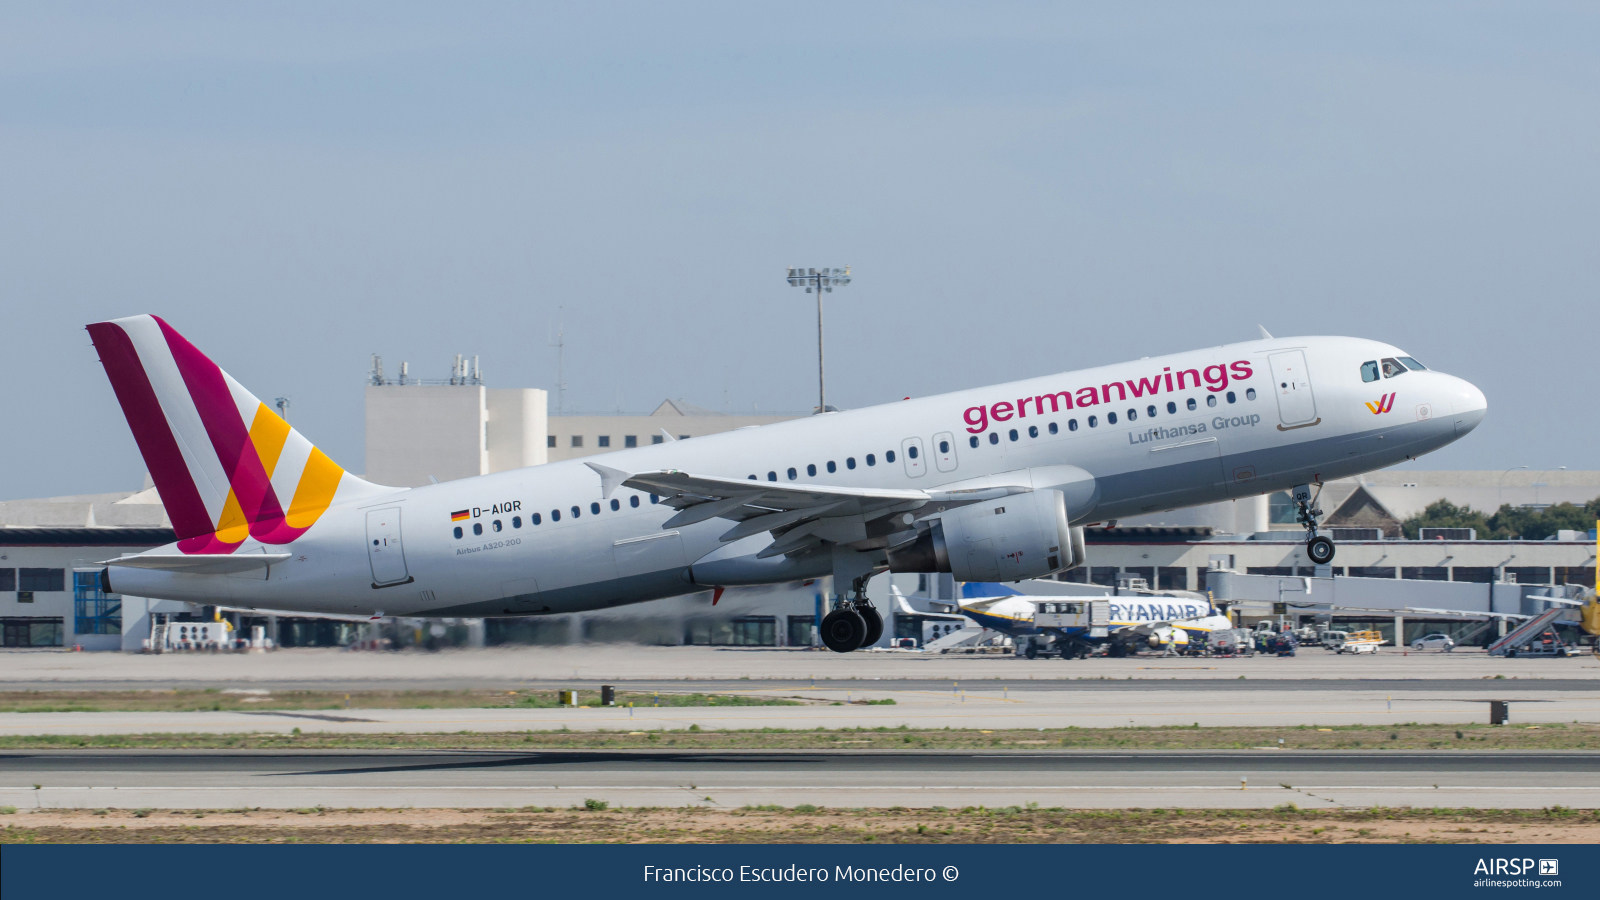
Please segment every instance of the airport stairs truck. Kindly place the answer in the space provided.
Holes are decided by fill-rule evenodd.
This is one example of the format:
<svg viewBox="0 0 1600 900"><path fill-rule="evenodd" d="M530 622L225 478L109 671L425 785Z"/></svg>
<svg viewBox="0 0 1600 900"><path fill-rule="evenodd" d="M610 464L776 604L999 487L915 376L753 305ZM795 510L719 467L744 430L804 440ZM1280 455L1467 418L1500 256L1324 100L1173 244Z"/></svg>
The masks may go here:
<svg viewBox="0 0 1600 900"><path fill-rule="evenodd" d="M1488 647L1488 654L1509 657L1527 656L1576 656L1579 650L1562 642L1554 626L1554 621L1568 611L1564 608L1554 608L1545 611L1527 621L1497 640Z"/></svg>

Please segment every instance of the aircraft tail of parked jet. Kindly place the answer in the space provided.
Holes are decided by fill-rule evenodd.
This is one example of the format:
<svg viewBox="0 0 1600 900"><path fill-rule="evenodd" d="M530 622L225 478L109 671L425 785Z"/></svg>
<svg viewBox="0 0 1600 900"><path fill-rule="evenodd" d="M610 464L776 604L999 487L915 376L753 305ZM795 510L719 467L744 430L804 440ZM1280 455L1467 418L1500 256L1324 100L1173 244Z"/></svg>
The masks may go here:
<svg viewBox="0 0 1600 900"><path fill-rule="evenodd" d="M88 330L185 554L228 554L251 536L263 544L287 544L308 530L338 497L385 491L349 474L159 317L142 315L89 325Z"/></svg>

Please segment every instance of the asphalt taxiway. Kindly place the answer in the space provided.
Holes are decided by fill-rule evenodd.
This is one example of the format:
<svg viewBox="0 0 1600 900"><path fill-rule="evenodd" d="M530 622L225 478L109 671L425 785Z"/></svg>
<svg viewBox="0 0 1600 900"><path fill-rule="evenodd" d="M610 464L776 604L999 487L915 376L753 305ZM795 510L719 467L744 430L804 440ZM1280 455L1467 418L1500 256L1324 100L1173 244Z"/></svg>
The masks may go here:
<svg viewBox="0 0 1600 900"><path fill-rule="evenodd" d="M0 753L0 803L21 808L471 808L581 805L588 798L622 806L814 805L836 807L1023 805L1075 808L1260 808L1292 803L1306 809L1385 806L1509 808L1600 807L1600 752L1588 751L1050 751L737 751L57 751Z"/></svg>

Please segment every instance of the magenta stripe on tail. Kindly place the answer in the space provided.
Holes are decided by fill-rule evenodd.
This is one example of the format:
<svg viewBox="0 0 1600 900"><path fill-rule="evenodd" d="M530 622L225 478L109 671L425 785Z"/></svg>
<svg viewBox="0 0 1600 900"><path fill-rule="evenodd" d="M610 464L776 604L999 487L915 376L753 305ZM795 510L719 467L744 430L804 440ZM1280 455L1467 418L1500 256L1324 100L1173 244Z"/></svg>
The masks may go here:
<svg viewBox="0 0 1600 900"><path fill-rule="evenodd" d="M220 368L200 351L158 317L152 317L159 325L232 488L247 522L253 523L266 519L282 518L284 513L272 487L234 399Z"/></svg>
<svg viewBox="0 0 1600 900"><path fill-rule="evenodd" d="M212 523L142 364L130 339L120 326L106 322L86 326L88 330L179 540L209 534L214 530Z"/></svg>

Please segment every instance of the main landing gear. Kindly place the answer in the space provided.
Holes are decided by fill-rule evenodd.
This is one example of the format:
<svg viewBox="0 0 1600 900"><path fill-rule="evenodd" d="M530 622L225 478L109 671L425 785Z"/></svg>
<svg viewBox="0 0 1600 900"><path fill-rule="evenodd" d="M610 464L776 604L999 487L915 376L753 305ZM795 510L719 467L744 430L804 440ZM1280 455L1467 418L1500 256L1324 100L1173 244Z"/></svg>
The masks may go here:
<svg viewBox="0 0 1600 900"><path fill-rule="evenodd" d="M1297 510L1297 521L1307 529L1307 554L1314 565L1325 565L1331 562L1335 555L1336 548L1332 539L1318 533L1319 521L1324 512L1319 508L1313 508L1316 500L1311 493L1310 485L1305 484L1294 486L1291 496ZM1320 497L1320 488L1317 496Z"/></svg>
<svg viewBox="0 0 1600 900"><path fill-rule="evenodd" d="M853 581L853 596L849 599L839 599L836 608L822 619L819 638L832 651L842 653L850 652L862 647L875 645L882 636L884 624L882 617L865 597L865 578L858 578Z"/></svg>

